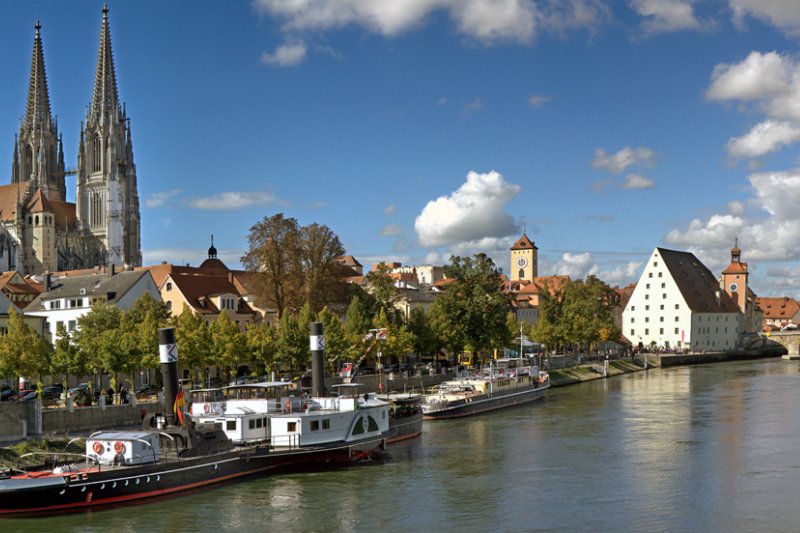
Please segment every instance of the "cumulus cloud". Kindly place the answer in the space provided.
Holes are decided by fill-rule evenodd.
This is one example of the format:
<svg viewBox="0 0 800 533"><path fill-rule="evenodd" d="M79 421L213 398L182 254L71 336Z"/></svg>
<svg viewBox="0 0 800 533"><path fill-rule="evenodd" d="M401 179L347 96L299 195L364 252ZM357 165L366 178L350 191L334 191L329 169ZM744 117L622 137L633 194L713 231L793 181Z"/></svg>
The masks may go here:
<svg viewBox="0 0 800 533"><path fill-rule="evenodd" d="M654 181L641 174L632 173L625 176L624 181L621 188L628 189L641 189L652 188L656 185Z"/></svg>
<svg viewBox="0 0 800 533"><path fill-rule="evenodd" d="M692 2L687 0L631 0L629 4L631 9L644 19L642 26L646 33L660 33L681 30L701 29L704 25L695 15Z"/></svg>
<svg viewBox="0 0 800 533"><path fill-rule="evenodd" d="M146 200L145 198L144 205L147 208L155 208L163 206L168 200L176 196L182 192L182 189L171 189L173 190L155 192L150 194Z"/></svg>
<svg viewBox="0 0 800 533"><path fill-rule="evenodd" d="M619 174L623 172L633 165L651 166L654 162L655 158L655 153L650 148L644 147L633 148L627 146L613 154L607 154L603 148L596 149L594 158L591 163L592 168L609 172L615 174Z"/></svg>
<svg viewBox="0 0 800 533"><path fill-rule="evenodd" d="M218 194L210 196L193 198L186 201L187 205L194 208L204 210L234 210L258 205L281 204L285 204L273 195L265 192L223 192Z"/></svg>
<svg viewBox="0 0 800 533"><path fill-rule="evenodd" d="M535 108L540 108L544 106L544 105L552 100L552 96L540 95L530 95L528 102L530 107Z"/></svg>
<svg viewBox="0 0 800 533"><path fill-rule="evenodd" d="M744 214L746 206L743 202L739 201L729 201L726 207L728 211L731 215L740 216Z"/></svg>
<svg viewBox="0 0 800 533"><path fill-rule="evenodd" d="M739 63L717 65L712 72L710 84L706 92L706 99L713 101L737 101L748 106L742 108L746 111L763 113L765 118L744 135L732 138L726 144L727 153L735 158L755 158L769 154L800 140L800 64L796 59L773 52L762 53L754 51Z"/></svg>
<svg viewBox="0 0 800 533"><path fill-rule="evenodd" d="M475 241L488 237L505 237L518 231L513 219L505 210L507 205L521 190L521 186L506 182L501 174L495 171L480 173L469 171L465 183L450 195L442 196L427 203L415 221L415 229L421 245L426 247L445 246L471 241Z"/></svg>
<svg viewBox="0 0 800 533"><path fill-rule="evenodd" d="M289 67L294 66L300 63L306 58L307 52L307 47L304 43L300 42L299 43L285 44L278 46L273 53L263 52L261 56L261 62L266 65L281 67Z"/></svg>
<svg viewBox="0 0 800 533"><path fill-rule="evenodd" d="M792 0L730 0L730 6L734 15L734 22L741 25L747 16L751 16L772 24L792 36L800 35L800 3Z"/></svg>
<svg viewBox="0 0 800 533"><path fill-rule="evenodd" d="M753 215L747 215L741 205L728 209L728 213L711 215L707 220L693 219L685 230L672 229L665 238L667 243L683 246L710 257L727 257L726 252L737 237L748 258L757 261L779 261L800 259L800 234L797 230L800 225L800 212L796 207L800 201L800 169L781 172L768 172L752 174L749 178L752 196L747 203L755 209Z"/></svg>
<svg viewBox="0 0 800 533"><path fill-rule="evenodd" d="M395 224L390 224L385 226L379 230L379 236L393 236L402 234L402 229L399 225Z"/></svg>

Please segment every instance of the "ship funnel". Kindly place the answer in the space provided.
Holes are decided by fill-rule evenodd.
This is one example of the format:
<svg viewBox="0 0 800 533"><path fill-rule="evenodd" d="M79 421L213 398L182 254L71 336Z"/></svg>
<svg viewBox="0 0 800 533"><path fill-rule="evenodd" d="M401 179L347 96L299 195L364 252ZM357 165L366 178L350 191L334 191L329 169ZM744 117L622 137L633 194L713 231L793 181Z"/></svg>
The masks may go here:
<svg viewBox="0 0 800 533"><path fill-rule="evenodd" d="M310 344L312 364L312 396L317 397L325 396L324 365L324 345L323 324L320 322L314 322L310 324Z"/></svg>
<svg viewBox="0 0 800 533"><path fill-rule="evenodd" d="M176 425L176 416L174 410L174 405L179 388L177 362L178 360L178 352L175 337L175 328L161 328L159 331L159 352L164 388L164 409L167 425L172 426Z"/></svg>

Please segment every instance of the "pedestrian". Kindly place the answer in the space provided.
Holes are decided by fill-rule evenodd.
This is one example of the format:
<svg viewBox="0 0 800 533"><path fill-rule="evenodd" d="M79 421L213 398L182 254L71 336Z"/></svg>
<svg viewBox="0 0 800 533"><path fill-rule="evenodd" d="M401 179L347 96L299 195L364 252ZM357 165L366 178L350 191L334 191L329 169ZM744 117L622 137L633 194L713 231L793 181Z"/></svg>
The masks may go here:
<svg viewBox="0 0 800 533"><path fill-rule="evenodd" d="M123 404L128 404L128 396L127 389L123 386L121 387L120 388L119 393L122 405Z"/></svg>
<svg viewBox="0 0 800 533"><path fill-rule="evenodd" d="M109 405L113 405L114 401L114 390L112 386L109 386L108 390L107 391L107 402Z"/></svg>

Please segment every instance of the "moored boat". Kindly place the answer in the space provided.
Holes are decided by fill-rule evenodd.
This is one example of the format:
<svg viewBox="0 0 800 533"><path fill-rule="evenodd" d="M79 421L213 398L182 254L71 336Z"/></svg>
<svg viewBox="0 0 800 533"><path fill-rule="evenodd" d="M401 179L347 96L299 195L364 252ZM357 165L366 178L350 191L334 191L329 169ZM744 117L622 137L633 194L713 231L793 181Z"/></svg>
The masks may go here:
<svg viewBox="0 0 800 533"><path fill-rule="evenodd" d="M497 359L494 365L479 374L442 382L422 398L423 417L428 420L454 418L468 416L530 402L542 398L550 386L549 375L545 372L541 371L526 358Z"/></svg>
<svg viewBox="0 0 800 533"><path fill-rule="evenodd" d="M84 454L48 454L47 464L28 469L10 468L0 471L0 515L29 515L85 509L177 494L248 476L325 469L354 464L381 454L389 428L389 406L372 395L361 397L328 397L319 393L325 385L314 384L317 395L299 406L294 398L278 396L289 390L269 386L254 390L271 390L281 403L281 412L253 410L269 404L260 400L249 406L235 398L230 409L225 404L221 415L208 413L194 414L182 412L183 395L177 387L177 353L173 329L160 330L160 348L165 387L165 414L155 419L147 419L143 430L98 432L88 437ZM209 399L219 397L217 392L207 389ZM312 361L313 365L321 365L321 355ZM155 428L150 428L150 420L156 420Z"/></svg>
<svg viewBox="0 0 800 533"><path fill-rule="evenodd" d="M379 395L378 398L389 403L390 408L389 431L387 435L387 444L401 441L417 437L421 434L423 424L422 399L422 395L409 393L390 393L385 395Z"/></svg>

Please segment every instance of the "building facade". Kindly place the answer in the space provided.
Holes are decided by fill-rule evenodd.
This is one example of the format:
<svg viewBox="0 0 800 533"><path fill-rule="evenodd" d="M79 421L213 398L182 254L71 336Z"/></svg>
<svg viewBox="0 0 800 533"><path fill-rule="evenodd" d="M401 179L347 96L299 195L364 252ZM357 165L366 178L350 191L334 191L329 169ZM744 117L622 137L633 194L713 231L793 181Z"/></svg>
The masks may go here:
<svg viewBox="0 0 800 533"><path fill-rule="evenodd" d="M85 122L81 124L77 169L71 171L66 167L61 133L51 108L40 24L36 23L33 50L25 113L14 141L10 184L0 186L0 266L5 270L16 270L25 275L110 264L121 266L137 266L141 264L140 225L139 203L130 125L124 106L119 101L108 19L108 9L104 6L93 92ZM67 201L66 175L77 174L76 203Z"/></svg>

